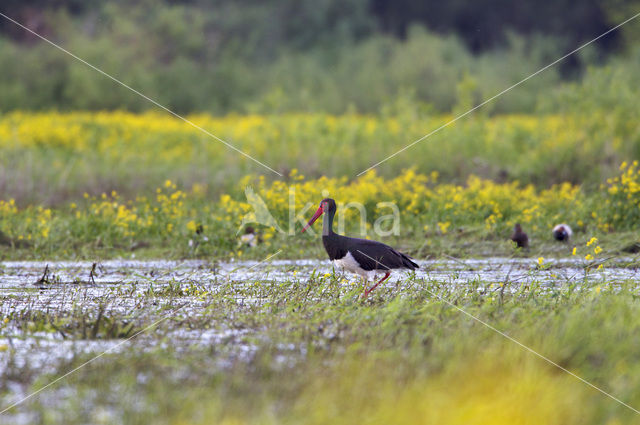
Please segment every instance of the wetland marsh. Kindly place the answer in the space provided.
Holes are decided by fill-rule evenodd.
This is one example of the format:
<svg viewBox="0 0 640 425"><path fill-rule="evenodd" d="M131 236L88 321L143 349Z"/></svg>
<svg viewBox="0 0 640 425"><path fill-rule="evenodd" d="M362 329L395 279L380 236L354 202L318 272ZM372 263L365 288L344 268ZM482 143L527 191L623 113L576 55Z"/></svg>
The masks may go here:
<svg viewBox="0 0 640 425"><path fill-rule="evenodd" d="M538 423L549 420L570 423L633 423L636 413L498 334L495 328L633 406L640 402L637 373L640 350L636 336L640 323L638 257L610 259L606 268L588 269L577 259L546 260L542 265L529 258L440 259L421 262L418 273L397 274L363 301L361 282L334 269L328 261L274 259L269 261L213 262L202 260L168 261L109 260L92 267L92 262L4 262L0 268L1 311L0 348L3 409L88 361L92 361L1 415L0 423L83 423L87 422L172 423L183 421L197 423L351 423L356 418L366 424L390 419L397 423L429 423L434 420L465 424L470 416L477 423Z"/></svg>

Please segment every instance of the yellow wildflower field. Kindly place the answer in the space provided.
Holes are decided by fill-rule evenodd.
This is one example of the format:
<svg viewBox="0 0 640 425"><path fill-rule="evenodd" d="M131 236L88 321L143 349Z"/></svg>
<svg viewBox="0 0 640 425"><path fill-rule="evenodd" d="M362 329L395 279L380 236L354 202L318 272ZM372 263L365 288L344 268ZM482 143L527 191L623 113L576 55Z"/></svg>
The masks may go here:
<svg viewBox="0 0 640 425"><path fill-rule="evenodd" d="M346 232L371 237L377 220L394 213L400 218L395 236L418 244L421 238L473 232L480 238L505 237L518 222L532 235L546 235L555 224L566 222L585 237L594 232L608 233L635 229L640 217L640 176L637 162L623 160L613 165L608 164L633 146L616 128L602 124L585 125L584 118L553 116L478 116L450 127L356 179L356 174L432 126L439 126L451 117L431 117L298 114L271 116L252 115L217 117L196 114L189 119L282 173L282 178L247 159L187 123L158 113L12 113L0 116L0 230L13 246L27 246L64 256L76 254L81 247L162 246L164 240L180 241L176 246L191 246L178 251L202 254L241 252L236 235L252 220L253 208L245 194L248 187L262 200L272 218L269 225L257 227L264 245L287 245L287 238L295 233L323 197L334 197L339 205L338 223ZM626 125L623 133L634 129Z"/></svg>
<svg viewBox="0 0 640 425"><path fill-rule="evenodd" d="M292 169L311 177L345 177L350 181L367 168L450 121L452 116L410 114L369 116L356 114L335 115L306 113L275 115L231 115L219 117L202 114L187 117L197 126L213 134L278 172L282 177L254 162L189 124L165 114L150 112L139 114L121 112L21 113L0 114L0 197L5 200L12 198L19 204L52 204L79 199L85 192L96 195L114 190L130 198L152 191L168 178L184 187L198 185L210 195L219 195L234 188L237 181L249 174L263 174L268 181L286 180ZM380 177L394 178L407 168L426 175L437 172L443 182L464 183L472 175L495 181L530 183L542 188L566 182L595 186L616 175L618 164L637 156L638 123L619 124L615 114L605 117L566 115L513 115L489 117L479 114L457 121L377 167Z"/></svg>
<svg viewBox="0 0 640 425"><path fill-rule="evenodd" d="M239 250L237 234L243 230L243 224L254 222L255 207L244 194L248 186L259 197L273 219L274 226L257 225L264 247L288 244L324 197L334 197L338 202L338 225L343 224L347 232L365 237L373 235L372 222L396 209L399 214L398 237L406 240L440 237L473 229L482 238L503 238L515 223L520 223L533 235L545 235L559 222L570 223L578 233L607 232L635 229L640 213L640 199L634 197L640 180L638 163L624 164L620 176L612 179L605 190L591 194L585 193L580 187L567 183L540 190L531 185L522 185L518 183L498 183L471 175L464 184L440 183L436 172L426 175L407 169L394 178L387 179L371 171L353 181L342 178L307 179L296 170L291 171L288 183L279 180L270 182L262 176L247 176L236 183L236 189L210 200L198 185L182 189L173 181L167 180L151 194L128 199L114 191L96 196L85 194L83 199L53 208L38 206L18 207L13 199L0 200L0 231L15 241L26 241L36 248L65 255L73 253L71 240L83 245L112 246L126 248L142 241L152 241L161 247L166 240L186 249L188 243L197 242L201 254L215 253L226 254ZM363 230L357 227L365 213ZM362 205L363 211L353 206Z"/></svg>

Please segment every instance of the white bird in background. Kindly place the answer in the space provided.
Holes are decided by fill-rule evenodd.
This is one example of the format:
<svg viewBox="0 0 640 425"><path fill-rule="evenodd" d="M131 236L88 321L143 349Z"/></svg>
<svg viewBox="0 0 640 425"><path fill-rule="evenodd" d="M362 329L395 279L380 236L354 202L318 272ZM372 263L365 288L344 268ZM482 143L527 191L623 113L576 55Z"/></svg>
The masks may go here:
<svg viewBox="0 0 640 425"><path fill-rule="evenodd" d="M245 229L245 234L243 234L240 238L240 244L244 244L249 246L250 247L256 247L260 241L260 239L256 234L254 228L251 226L247 226Z"/></svg>
<svg viewBox="0 0 640 425"><path fill-rule="evenodd" d="M561 241L565 241L565 242L569 241L569 240L572 235L572 229L566 224L557 224L553 229L553 235L556 240Z"/></svg>

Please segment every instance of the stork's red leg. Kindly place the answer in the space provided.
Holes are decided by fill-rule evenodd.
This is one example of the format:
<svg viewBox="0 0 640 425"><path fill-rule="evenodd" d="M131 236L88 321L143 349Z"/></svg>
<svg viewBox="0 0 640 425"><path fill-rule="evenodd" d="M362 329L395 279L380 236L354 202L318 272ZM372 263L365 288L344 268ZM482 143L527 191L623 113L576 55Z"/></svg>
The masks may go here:
<svg viewBox="0 0 640 425"><path fill-rule="evenodd" d="M364 292L363 297L364 298L366 298L370 292L372 292L378 285L384 281L389 277L391 273L388 271L387 271L384 277L379 281L372 287Z"/></svg>

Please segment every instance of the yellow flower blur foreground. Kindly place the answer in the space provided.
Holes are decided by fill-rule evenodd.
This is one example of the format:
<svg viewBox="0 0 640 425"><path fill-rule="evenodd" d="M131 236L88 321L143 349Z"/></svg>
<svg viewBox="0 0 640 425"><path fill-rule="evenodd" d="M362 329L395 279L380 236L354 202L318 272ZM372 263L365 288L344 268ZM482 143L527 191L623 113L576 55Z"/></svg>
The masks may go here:
<svg viewBox="0 0 640 425"><path fill-rule="evenodd" d="M560 373L507 346L492 358L481 351L462 366L452 361L442 372L408 376L400 384L388 370L396 369L393 363L385 359L373 361L366 358L349 356L336 367L327 367L312 383L301 388L295 413L306 418L312 415L311 424L380 424L413 425L441 424L452 425L486 424L499 425L580 424L590 417L593 403L585 403L589 396L589 387L574 384L569 375ZM466 385L455 385L463 381Z"/></svg>

